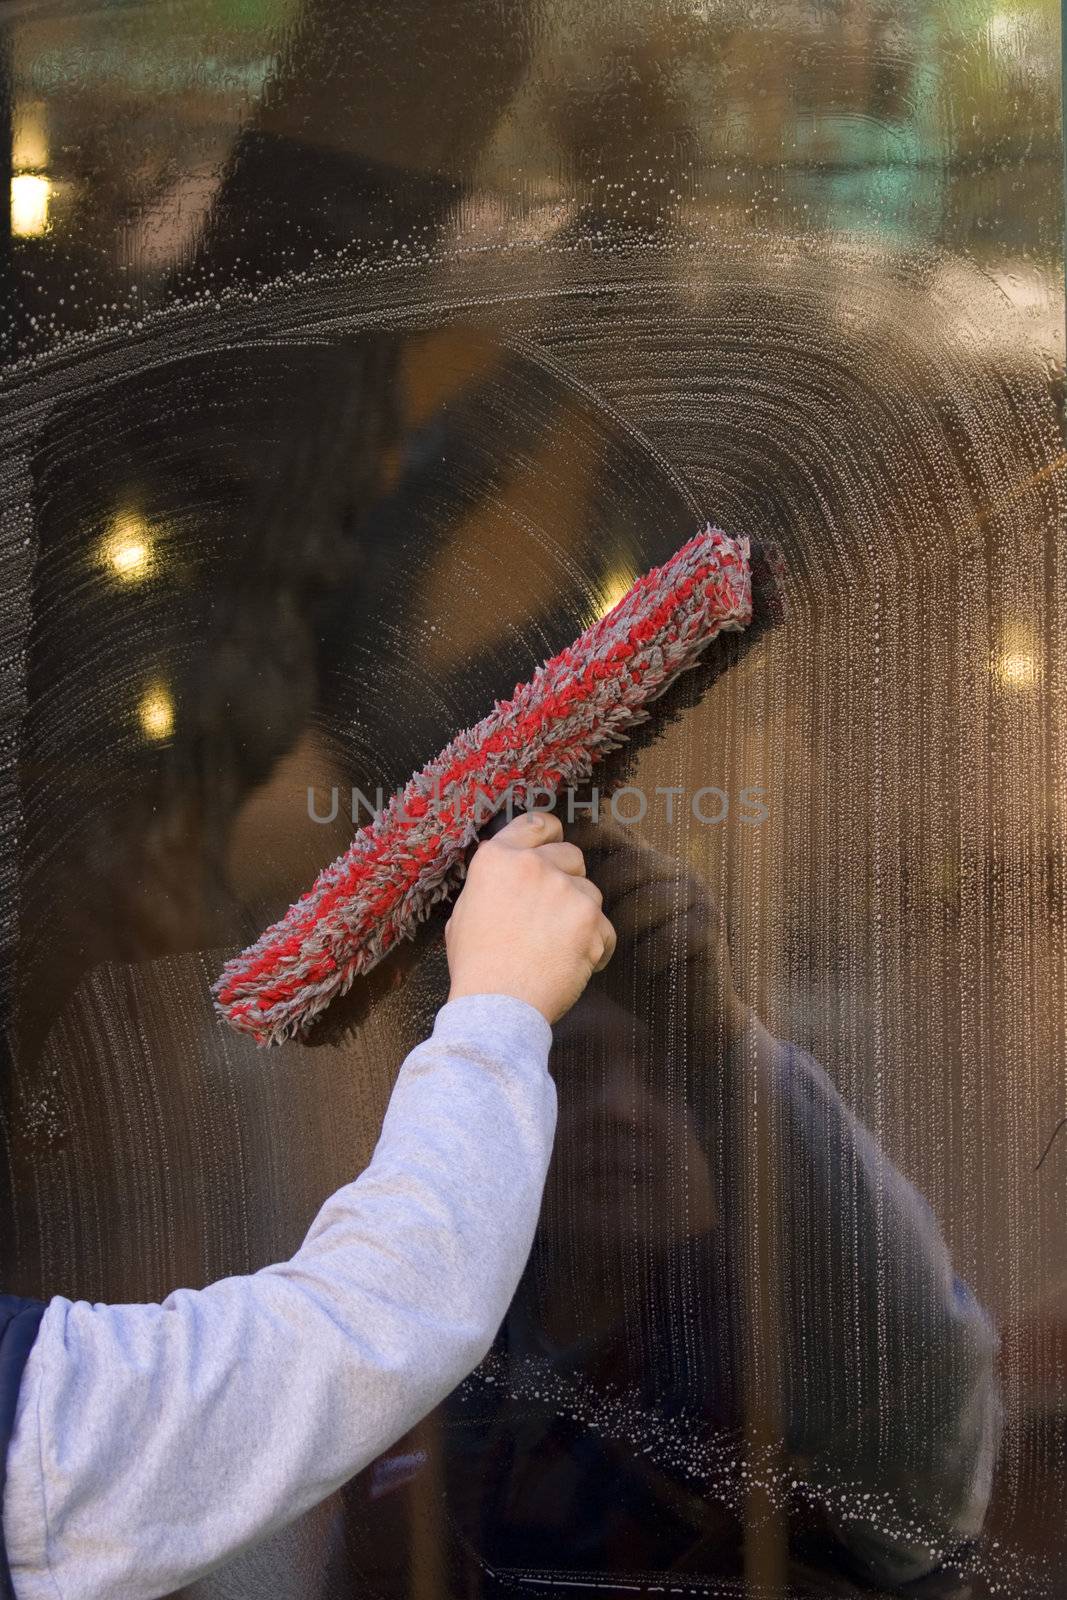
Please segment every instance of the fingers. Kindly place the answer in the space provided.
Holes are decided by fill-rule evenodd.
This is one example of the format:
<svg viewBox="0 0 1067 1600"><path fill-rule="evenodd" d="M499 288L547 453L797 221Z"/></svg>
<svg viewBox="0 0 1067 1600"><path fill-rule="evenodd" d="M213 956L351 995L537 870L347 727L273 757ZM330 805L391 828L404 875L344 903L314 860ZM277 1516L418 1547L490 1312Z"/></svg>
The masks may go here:
<svg viewBox="0 0 1067 1600"><path fill-rule="evenodd" d="M526 817L518 817L496 836L501 841L514 827L516 844L520 847L532 842L540 844L539 859L549 863L571 878L573 889L591 902L599 912L593 931L593 948L601 951L593 966L593 972L600 972L608 965L616 949L617 939L615 928L601 911L603 896L600 887L587 877L584 855L578 846L562 839L562 826L553 814L533 812ZM533 822L533 829L517 827L524 822Z"/></svg>
<svg viewBox="0 0 1067 1600"><path fill-rule="evenodd" d="M524 849L559 842L563 837L563 827L559 817L542 809L519 813L498 832L490 842L510 848Z"/></svg>
<svg viewBox="0 0 1067 1600"><path fill-rule="evenodd" d="M549 842L543 846L540 852L541 857L565 873L578 877L586 878L586 865L582 851L574 844L567 842Z"/></svg>
<svg viewBox="0 0 1067 1600"><path fill-rule="evenodd" d="M598 908L602 905L603 897L600 889L594 882L583 875L577 877L573 887L588 896L595 903Z"/></svg>
<svg viewBox="0 0 1067 1600"><path fill-rule="evenodd" d="M593 972L600 972L608 965L615 951L616 945L616 932L611 922L605 917L601 915L599 931L603 939L604 945L603 953L598 961L594 965Z"/></svg>
<svg viewBox="0 0 1067 1600"><path fill-rule="evenodd" d="M591 943L593 955L593 973L600 972L607 966L616 949L617 937L616 931L611 922L601 911L603 899L600 888L593 882L583 876L573 878L573 889L579 892L597 908L591 932Z"/></svg>
<svg viewBox="0 0 1067 1600"><path fill-rule="evenodd" d="M519 814L480 847L490 844L514 850L526 850L537 846L539 862L552 866L569 878L573 889L589 901L597 910L592 932L593 972L600 972L608 965L616 949L617 939L615 928L602 911L603 896L599 887L586 876L586 865L582 850L576 845L563 839L563 827L558 817L546 811L535 811Z"/></svg>

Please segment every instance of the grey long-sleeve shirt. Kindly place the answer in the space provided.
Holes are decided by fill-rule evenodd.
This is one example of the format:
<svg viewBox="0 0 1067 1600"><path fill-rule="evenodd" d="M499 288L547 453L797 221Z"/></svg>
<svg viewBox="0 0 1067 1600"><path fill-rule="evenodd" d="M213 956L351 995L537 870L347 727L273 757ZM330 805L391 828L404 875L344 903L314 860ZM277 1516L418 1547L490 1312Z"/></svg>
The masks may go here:
<svg viewBox="0 0 1067 1600"><path fill-rule="evenodd" d="M478 995L452 1000L439 1011L431 1037L411 1052L401 1068L372 1161L360 1177L327 1200L291 1260L197 1290L177 1289L159 1305L102 1305L56 1298L49 1303L24 1373L7 1467L3 1523L17 1600L152 1600L198 1577L302 1513L370 1462L453 1389L485 1354L506 1312L531 1248L555 1129L556 1095L547 1067L552 1028L534 1007L507 995Z"/></svg>

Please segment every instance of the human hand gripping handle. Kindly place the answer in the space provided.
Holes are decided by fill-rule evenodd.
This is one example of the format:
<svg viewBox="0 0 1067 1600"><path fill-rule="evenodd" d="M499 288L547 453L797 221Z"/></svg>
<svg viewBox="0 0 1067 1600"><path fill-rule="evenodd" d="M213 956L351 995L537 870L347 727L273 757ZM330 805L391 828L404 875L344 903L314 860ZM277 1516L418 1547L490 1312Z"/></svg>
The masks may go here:
<svg viewBox="0 0 1067 1600"><path fill-rule="evenodd" d="M472 994L507 994L533 1005L550 1024L559 1020L578 999L593 973L605 968L615 949L616 931L603 912L601 891L586 876L584 856L578 846L564 841L560 819L541 810L520 814L476 849L468 868L466 880L444 931L451 982L449 1000Z"/></svg>

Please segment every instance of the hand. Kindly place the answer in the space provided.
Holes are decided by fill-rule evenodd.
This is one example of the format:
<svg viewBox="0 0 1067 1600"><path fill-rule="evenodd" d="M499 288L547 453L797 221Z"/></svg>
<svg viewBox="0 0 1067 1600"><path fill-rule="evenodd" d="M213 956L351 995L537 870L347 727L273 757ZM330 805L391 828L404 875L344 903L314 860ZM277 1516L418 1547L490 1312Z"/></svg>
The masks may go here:
<svg viewBox="0 0 1067 1600"><path fill-rule="evenodd" d="M615 931L603 913L601 891L587 879L582 851L565 841L558 817L537 811L521 814L476 850L445 930L451 983L449 999L471 994L504 993L529 1002L553 1024L577 1001L592 974L607 965L615 948Z"/></svg>

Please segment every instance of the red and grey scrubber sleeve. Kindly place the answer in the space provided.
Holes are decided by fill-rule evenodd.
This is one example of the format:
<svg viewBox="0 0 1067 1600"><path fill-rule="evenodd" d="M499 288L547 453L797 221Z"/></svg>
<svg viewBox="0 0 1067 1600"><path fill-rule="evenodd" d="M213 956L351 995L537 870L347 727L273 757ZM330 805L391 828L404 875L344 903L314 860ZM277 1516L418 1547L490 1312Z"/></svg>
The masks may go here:
<svg viewBox="0 0 1067 1600"><path fill-rule="evenodd" d="M475 726L462 732L400 790L282 918L245 951L227 963L213 989L217 1010L230 1025L266 1045L299 1033L359 976L374 967L402 937L411 937L434 905L457 885L465 870L468 848L490 816L507 801L521 806L529 795L576 785L587 779L595 762L625 742L627 732L649 716L648 708L721 631L745 629L752 617L749 543L708 527L685 544L668 562L639 578L609 613L538 670Z"/></svg>

